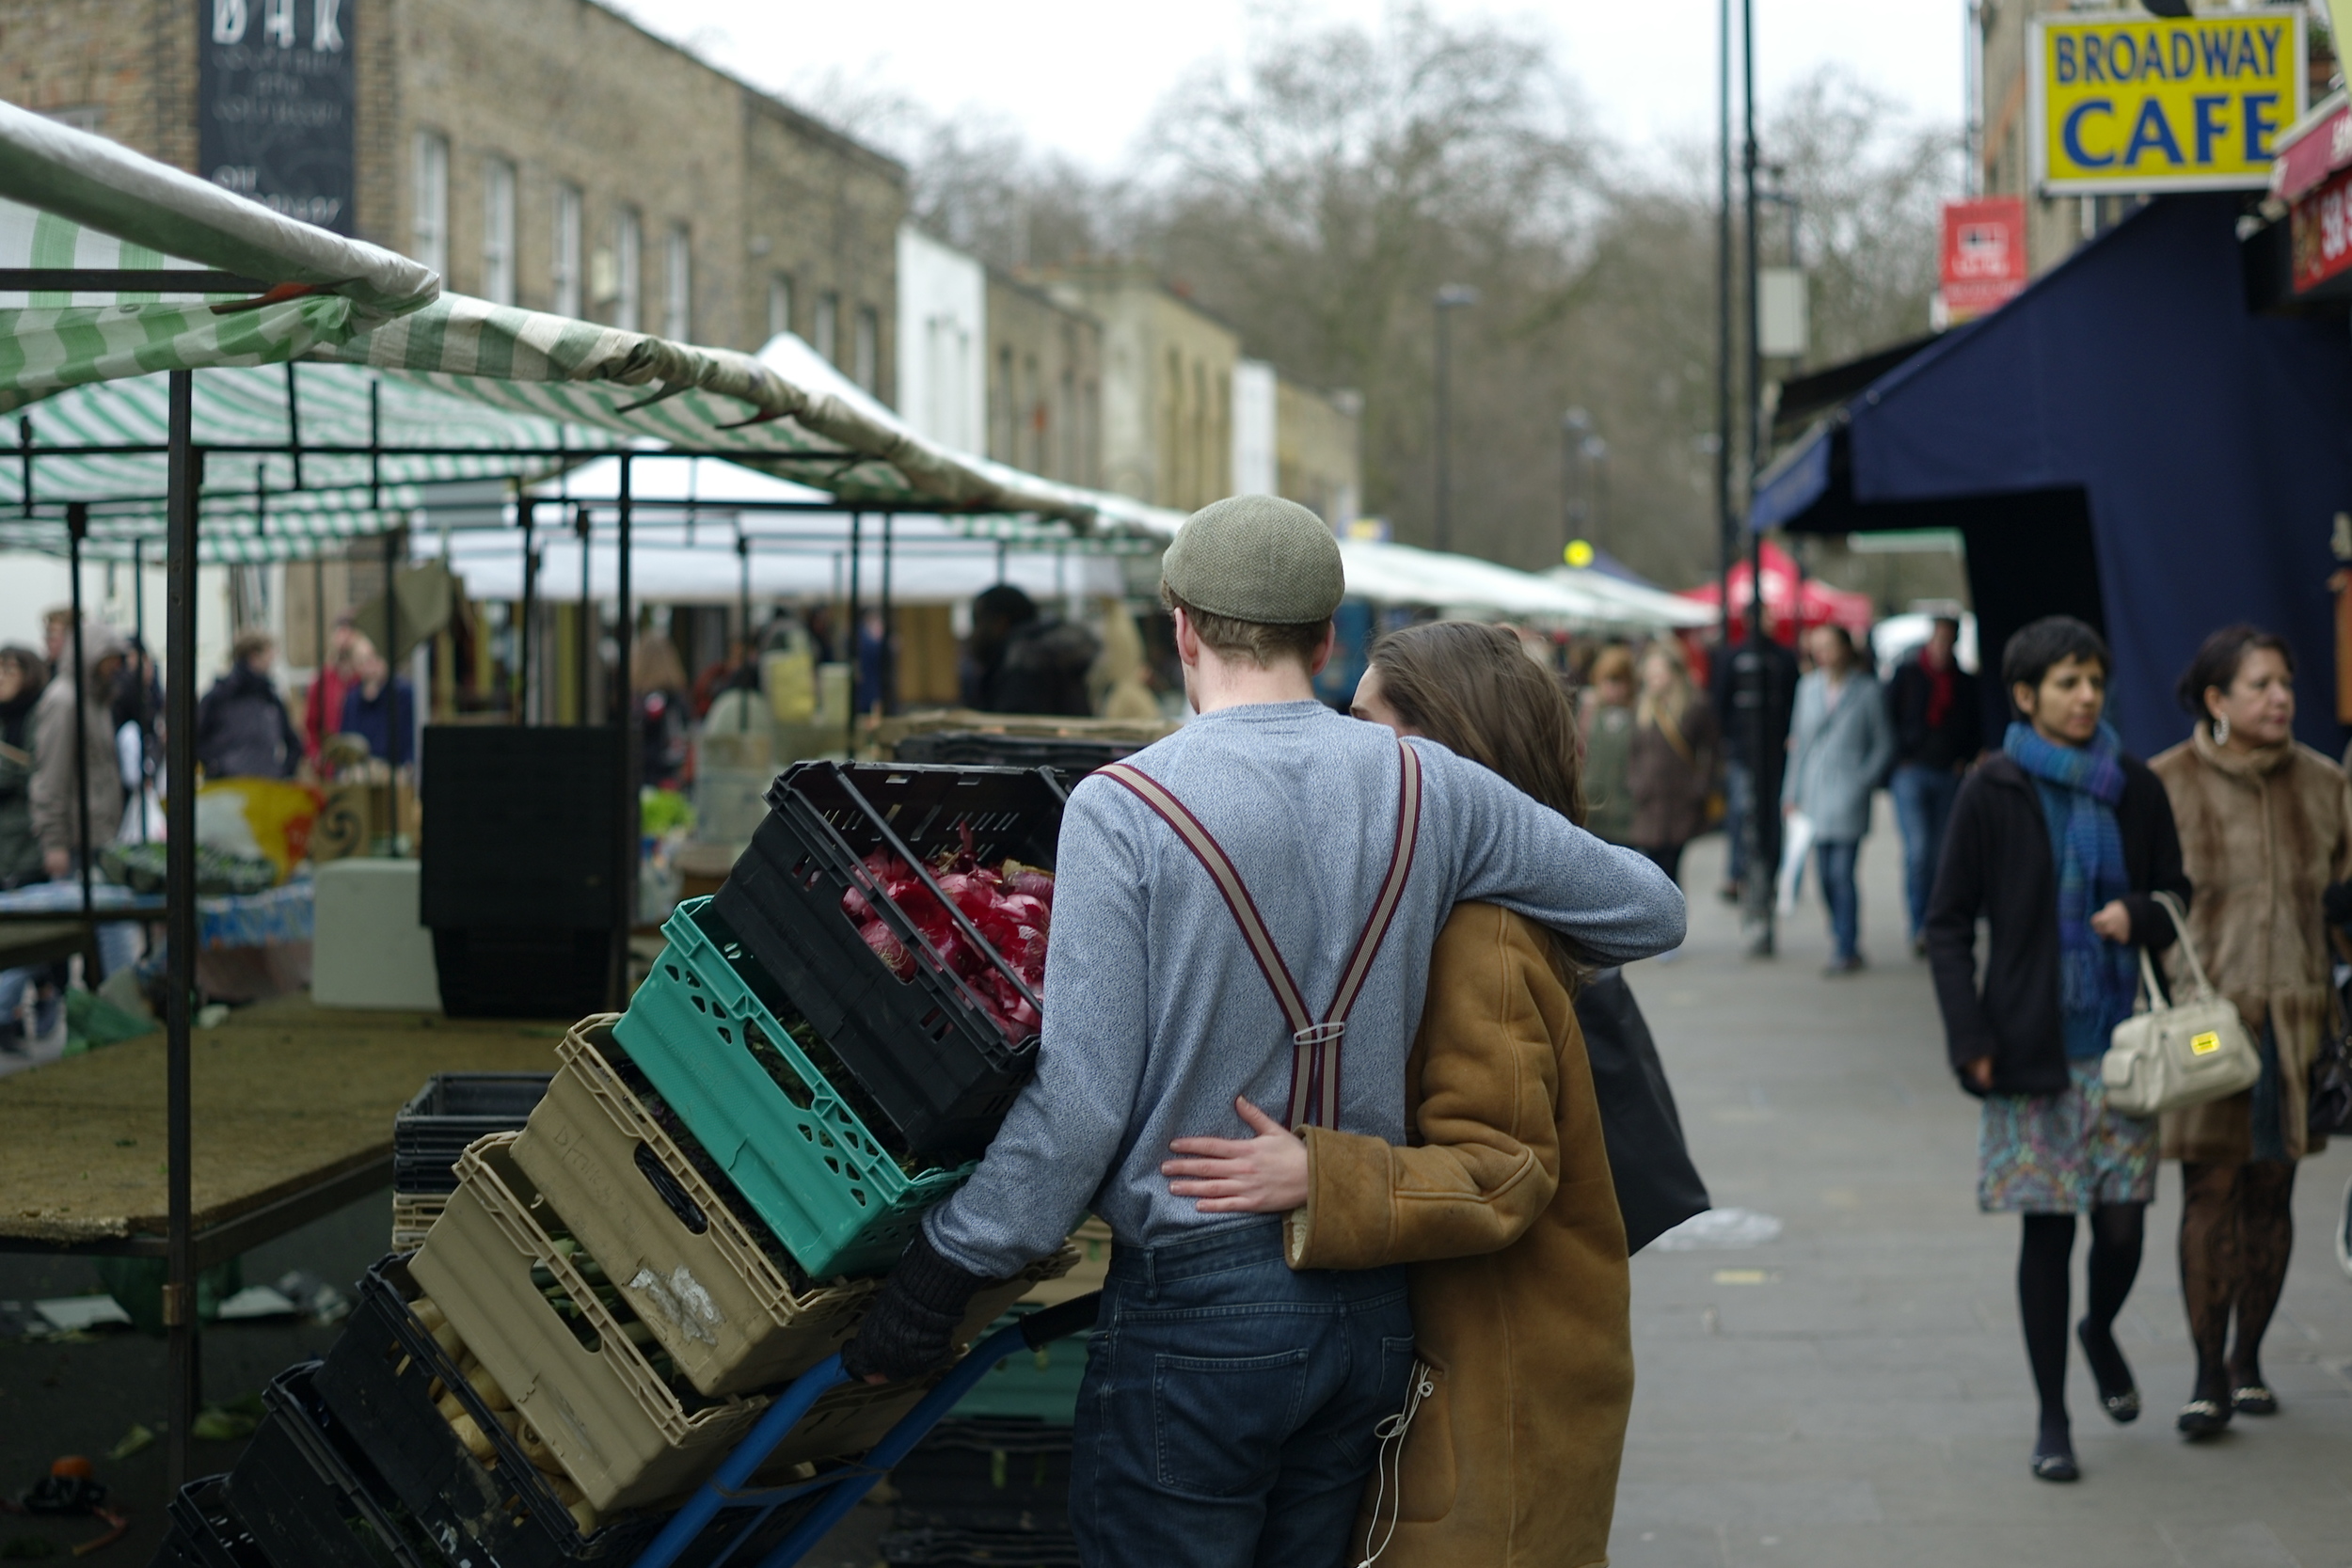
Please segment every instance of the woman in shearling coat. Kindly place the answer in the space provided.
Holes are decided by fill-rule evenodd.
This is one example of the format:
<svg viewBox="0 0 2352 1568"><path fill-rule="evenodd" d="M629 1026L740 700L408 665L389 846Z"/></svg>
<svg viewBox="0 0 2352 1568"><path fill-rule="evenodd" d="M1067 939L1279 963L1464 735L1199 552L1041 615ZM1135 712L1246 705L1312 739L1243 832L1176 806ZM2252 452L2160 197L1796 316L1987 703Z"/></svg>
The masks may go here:
<svg viewBox="0 0 2352 1568"><path fill-rule="evenodd" d="M2178 1425L2193 1436L2218 1431L2233 1415L2270 1416L2279 1406L2260 1370L2259 1348L2281 1290L2293 1240L2291 1203L2296 1162L2325 1144L2305 1134L2310 1067L2332 1021L2330 923L2352 911L2352 789L2340 767L2293 740L2293 658L2283 641L2244 625L2210 636L2180 684L2181 702L2198 720L2189 740L2156 756L2150 766L2168 789L2187 872L2197 890L2188 932L2213 983L2236 1005L2263 1056L2263 1076L2249 1091L2163 1117L2162 1155L2181 1162L2185 1186L2179 1257L2189 1326L2198 1355L2197 1382ZM2176 954L2169 968L2176 990L2187 972Z"/></svg>

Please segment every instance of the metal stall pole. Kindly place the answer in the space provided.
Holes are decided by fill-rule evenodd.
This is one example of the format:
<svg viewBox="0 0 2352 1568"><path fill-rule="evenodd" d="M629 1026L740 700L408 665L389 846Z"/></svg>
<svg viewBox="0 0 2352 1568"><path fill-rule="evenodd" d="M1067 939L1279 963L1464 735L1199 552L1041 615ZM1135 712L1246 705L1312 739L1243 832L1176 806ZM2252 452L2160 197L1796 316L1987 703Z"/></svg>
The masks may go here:
<svg viewBox="0 0 2352 1568"><path fill-rule="evenodd" d="M881 690L876 695L877 706L885 719L891 711L896 689L894 650L894 613L892 598L893 514L885 511L882 519L882 532L881 568L880 612L882 625L879 670Z"/></svg>
<svg viewBox="0 0 2352 1568"><path fill-rule="evenodd" d="M196 702L198 476L192 440L192 372L168 372L167 475L167 794L168 852L167 858L167 1275L161 1305L167 1336L167 1482L174 1496L189 1478L191 1426L199 1406L199 1364L195 1318L195 1273L192 1231L191 1031L197 936L195 844L196 834L194 738Z"/></svg>
<svg viewBox="0 0 2352 1568"><path fill-rule="evenodd" d="M81 903L88 963L94 972L99 966L95 928L93 925L88 807L87 711L89 676L86 655L81 562L88 517L87 502L70 502L67 513L71 594L73 714L76 847ZM93 991L103 975L93 973L84 978Z"/></svg>
<svg viewBox="0 0 2352 1568"><path fill-rule="evenodd" d="M397 856L402 825L401 792L397 759L401 749L402 717L398 688L400 673L397 642L399 617L396 591L398 541L396 530L387 530L382 536L382 551L385 642L381 653L389 667L385 692L389 703L387 744L391 752L389 840L392 852Z"/></svg>
<svg viewBox="0 0 2352 1568"><path fill-rule="evenodd" d="M759 667L760 650L754 644L751 621L752 573L750 541L738 515L736 547L739 563L739 631L746 661L755 672ZM748 699L738 705L739 731L749 731L750 703Z"/></svg>
<svg viewBox="0 0 2352 1568"><path fill-rule="evenodd" d="M151 760L149 748L155 728L151 700L153 657L146 637L143 565L143 537L133 537L135 638L142 665L137 673L138 692L139 771L137 789L140 843L150 843L149 797Z"/></svg>
<svg viewBox="0 0 2352 1568"><path fill-rule="evenodd" d="M538 561L534 537L536 499L525 498L518 502L523 543L523 568L522 595L517 621L517 663L516 721L520 725L530 725L532 712L532 660Z"/></svg>
<svg viewBox="0 0 2352 1568"><path fill-rule="evenodd" d="M862 551L862 513L852 512L850 533L848 610L845 620L850 697L845 749L850 760L854 761L858 714L862 695L860 679L862 668L859 626L860 574Z"/></svg>
<svg viewBox="0 0 2352 1568"><path fill-rule="evenodd" d="M642 819L638 798L640 728L632 677L634 626L631 596L632 455L624 450L619 458L616 554L616 620L618 635L615 662L620 730L620 825L622 858L610 1006L616 1011L627 1006L628 987L628 941L637 914L637 876Z"/></svg>
<svg viewBox="0 0 2352 1568"><path fill-rule="evenodd" d="M591 570L591 530L588 507L583 501L575 508L575 530L580 548L580 601L576 622L575 654L576 671L576 705L574 722L583 724L591 723L589 695L591 666L592 627L591 618L595 611Z"/></svg>

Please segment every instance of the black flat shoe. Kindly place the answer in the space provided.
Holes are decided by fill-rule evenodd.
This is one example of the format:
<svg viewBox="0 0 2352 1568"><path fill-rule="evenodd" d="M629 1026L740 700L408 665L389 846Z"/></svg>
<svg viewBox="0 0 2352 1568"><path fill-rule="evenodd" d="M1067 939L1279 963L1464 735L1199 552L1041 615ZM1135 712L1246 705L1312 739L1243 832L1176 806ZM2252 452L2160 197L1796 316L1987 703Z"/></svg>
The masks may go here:
<svg viewBox="0 0 2352 1568"><path fill-rule="evenodd" d="M2264 1384L2255 1383L2241 1386L2233 1389L2231 1402L2233 1412L2253 1417L2266 1417L2278 1414L2280 1407L2276 1393Z"/></svg>
<svg viewBox="0 0 2352 1568"><path fill-rule="evenodd" d="M2231 1407L2218 1400L2196 1399L2182 1406L2176 1421L2177 1430L2184 1434L2195 1438L2216 1435L2226 1428L2231 1418Z"/></svg>
<svg viewBox="0 0 2352 1568"><path fill-rule="evenodd" d="M2030 1462L2031 1471L2035 1478L2048 1482L2073 1482L2080 1480L2080 1472L2074 1456L2070 1452L2035 1453Z"/></svg>
<svg viewBox="0 0 2352 1568"><path fill-rule="evenodd" d="M2139 1418L2143 1402L2120 1352L2109 1336L2108 1348L2124 1375L2121 1388L2111 1386L2101 1370L2101 1355L2091 1345L2089 1319L2078 1322L2076 1333L2099 1389L2102 1409L2117 1424L2128 1424Z"/></svg>

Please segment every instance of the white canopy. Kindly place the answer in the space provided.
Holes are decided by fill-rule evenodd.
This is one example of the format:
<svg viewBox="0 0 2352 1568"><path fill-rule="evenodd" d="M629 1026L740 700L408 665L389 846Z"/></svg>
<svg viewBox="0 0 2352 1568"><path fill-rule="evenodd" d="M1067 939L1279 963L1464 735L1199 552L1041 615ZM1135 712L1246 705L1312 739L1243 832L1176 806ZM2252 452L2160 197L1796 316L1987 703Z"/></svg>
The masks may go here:
<svg viewBox="0 0 2352 1568"><path fill-rule="evenodd" d="M1693 628L1716 624L1719 614L1714 609L1666 591L1625 580L1596 570L1562 565L1546 574L1550 580L1565 584L1622 609L1631 620L1655 626Z"/></svg>
<svg viewBox="0 0 2352 1568"><path fill-rule="evenodd" d="M1628 606L1605 599L1581 588L1475 558L1377 541L1342 540L1341 548L1346 571L1348 595L1376 603L1429 606L1444 610L1499 614L1558 622L1580 626L1656 626L1661 623Z"/></svg>

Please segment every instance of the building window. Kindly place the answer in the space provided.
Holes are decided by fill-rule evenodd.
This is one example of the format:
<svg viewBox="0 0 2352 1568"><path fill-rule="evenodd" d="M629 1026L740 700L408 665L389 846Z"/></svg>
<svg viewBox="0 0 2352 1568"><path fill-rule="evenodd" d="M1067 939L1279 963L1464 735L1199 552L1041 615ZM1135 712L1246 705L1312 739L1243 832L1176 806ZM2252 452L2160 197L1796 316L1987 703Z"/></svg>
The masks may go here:
<svg viewBox="0 0 2352 1568"><path fill-rule="evenodd" d="M554 192L552 285L553 310L560 315L577 318L582 315L582 198L580 189L568 184L559 184Z"/></svg>
<svg viewBox="0 0 2352 1568"><path fill-rule="evenodd" d="M686 224L672 224L665 245L663 336L676 342L691 341L691 231Z"/></svg>
<svg viewBox="0 0 2352 1568"><path fill-rule="evenodd" d="M1013 351L1009 345L999 347L993 373L990 413L989 457L1009 464L1016 463L1015 437L1018 423L1017 396L1013 374Z"/></svg>
<svg viewBox="0 0 2352 1568"><path fill-rule="evenodd" d="M869 392L880 393L880 346L879 313L872 307L860 307L855 315L851 375L859 386Z"/></svg>
<svg viewBox="0 0 2352 1568"><path fill-rule="evenodd" d="M516 303L516 171L513 164L494 157L483 163L484 217L481 290L483 297L494 304L510 306Z"/></svg>
<svg viewBox="0 0 2352 1568"><path fill-rule="evenodd" d="M416 134L413 151L411 258L445 277L448 265L448 166L449 146L446 138L437 133L421 131Z"/></svg>
<svg viewBox="0 0 2352 1568"><path fill-rule="evenodd" d="M771 276L768 283L767 305L768 333L771 339L793 331L793 281L787 274L777 273Z"/></svg>
<svg viewBox="0 0 2352 1568"><path fill-rule="evenodd" d="M612 325L628 332L642 329L642 217L635 208L625 208L615 216L615 254Z"/></svg>
<svg viewBox="0 0 2352 1568"><path fill-rule="evenodd" d="M1047 420L1038 359L1033 355L1024 357L1024 379L1023 421L1025 430L1026 462L1020 465L1031 473L1043 474L1046 467L1044 455Z"/></svg>
<svg viewBox="0 0 2352 1568"><path fill-rule="evenodd" d="M1075 378L1072 371L1064 369L1059 378L1057 418L1059 449L1052 477L1070 483L1078 483L1081 478L1081 467L1076 440L1077 433Z"/></svg>
<svg viewBox="0 0 2352 1568"><path fill-rule="evenodd" d="M837 293L828 292L819 296L813 323L812 346L819 356L829 363L837 363L837 335L840 302Z"/></svg>

